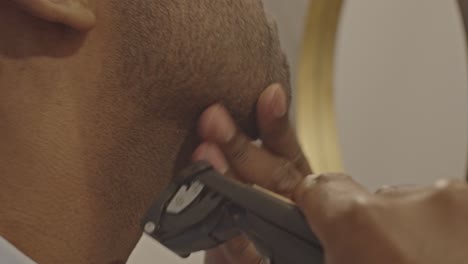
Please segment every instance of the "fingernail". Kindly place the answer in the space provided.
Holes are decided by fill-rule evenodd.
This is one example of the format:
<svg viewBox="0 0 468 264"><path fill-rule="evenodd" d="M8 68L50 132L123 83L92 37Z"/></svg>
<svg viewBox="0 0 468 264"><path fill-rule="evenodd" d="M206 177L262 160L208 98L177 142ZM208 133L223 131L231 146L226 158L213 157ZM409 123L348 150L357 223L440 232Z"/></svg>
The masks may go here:
<svg viewBox="0 0 468 264"><path fill-rule="evenodd" d="M194 161L206 161L210 163L213 167L215 169L219 172L223 174L225 174L228 170L228 165L226 160L220 149L215 145L211 143L204 143L198 147L195 151L193 157Z"/></svg>
<svg viewBox="0 0 468 264"><path fill-rule="evenodd" d="M195 161L201 161L206 160L207 154L207 148L205 143L197 147L195 151L193 152L192 156L192 160Z"/></svg>
<svg viewBox="0 0 468 264"><path fill-rule="evenodd" d="M279 118L284 117L287 112L287 101L285 93L281 85L277 84L274 84L270 89L272 90L268 91L267 97L269 98L270 103L270 107L274 117Z"/></svg>
<svg viewBox="0 0 468 264"><path fill-rule="evenodd" d="M214 145L210 145L208 148L207 155L206 159L211 163L216 170L222 174L224 174L228 171L228 167L227 162L219 148L218 148Z"/></svg>
<svg viewBox="0 0 468 264"><path fill-rule="evenodd" d="M230 116L226 109L222 106L218 104L212 110L208 119L208 125L212 128L213 135L218 142L222 143L226 143L230 141L234 137L236 130L235 126Z"/></svg>

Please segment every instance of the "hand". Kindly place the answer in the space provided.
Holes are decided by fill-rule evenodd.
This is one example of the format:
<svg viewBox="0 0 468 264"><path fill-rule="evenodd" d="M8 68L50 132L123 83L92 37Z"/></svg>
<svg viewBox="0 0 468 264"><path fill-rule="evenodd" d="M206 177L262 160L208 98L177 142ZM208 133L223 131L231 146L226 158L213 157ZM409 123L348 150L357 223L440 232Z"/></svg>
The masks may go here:
<svg viewBox="0 0 468 264"><path fill-rule="evenodd" d="M202 144L193 157L197 159L209 159L217 169L231 177L236 177L244 181L255 183L292 198L304 213L311 227L323 244L328 264L357 263L361 264L380 263L409 263L414 264L425 263L465 263L468 258L468 253L464 246L468 244L468 231L466 227L468 216L468 187L466 182L455 180L438 182L432 186L415 188L385 188L373 194L344 174L331 174L304 176L310 174L310 169L305 160L294 133L285 115L272 115L280 104L274 103L271 94L276 88L268 88L258 102L258 123L264 143L263 147L254 146L246 136L239 131L225 109L219 106L208 109L200 120L200 134L207 143ZM227 263L231 264L262 263L253 246L244 238L239 238L207 254L206 262L210 264ZM284 93L280 93L286 102Z"/></svg>
<svg viewBox="0 0 468 264"><path fill-rule="evenodd" d="M296 184L312 172L308 163L300 147L288 118L288 108L286 96L280 85L272 85L260 96L257 107L257 121L260 135L263 143L261 148L254 145L249 138L237 130L232 120L222 106L216 105L210 108L202 115L199 125L199 133L205 141L194 153L194 160L209 160L216 169L224 174L248 182L254 182L289 197ZM231 264L262 264L262 260L251 243L245 237L239 237L214 250L207 252L206 264L218 264L222 263ZM272 161L275 165L270 168L277 168L274 173L266 166L270 166ZM263 177L267 174L273 178ZM230 168L226 159L229 159Z"/></svg>

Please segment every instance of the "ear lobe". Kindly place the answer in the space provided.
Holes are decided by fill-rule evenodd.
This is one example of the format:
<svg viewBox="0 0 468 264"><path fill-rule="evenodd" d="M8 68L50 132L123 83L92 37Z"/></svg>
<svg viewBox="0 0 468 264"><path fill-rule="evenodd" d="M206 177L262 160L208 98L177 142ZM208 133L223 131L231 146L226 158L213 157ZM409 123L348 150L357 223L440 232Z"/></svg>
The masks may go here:
<svg viewBox="0 0 468 264"><path fill-rule="evenodd" d="M80 31L85 31L90 29L96 24L96 18L95 11L91 7L88 0L11 0L33 15L37 17L51 22L60 23Z"/></svg>

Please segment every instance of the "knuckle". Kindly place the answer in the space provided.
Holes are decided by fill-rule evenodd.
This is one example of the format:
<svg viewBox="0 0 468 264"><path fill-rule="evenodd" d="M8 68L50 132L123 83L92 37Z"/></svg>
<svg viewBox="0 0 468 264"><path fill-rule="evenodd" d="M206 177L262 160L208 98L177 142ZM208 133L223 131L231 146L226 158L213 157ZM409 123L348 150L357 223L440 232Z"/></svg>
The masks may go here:
<svg viewBox="0 0 468 264"><path fill-rule="evenodd" d="M292 163L286 160L282 160L279 167L275 169L274 173L272 174L271 183L271 189L281 194L290 194L294 190L296 186L300 184L302 177L295 167Z"/></svg>
<svg viewBox="0 0 468 264"><path fill-rule="evenodd" d="M452 186L453 186L453 182L451 180L447 179L442 179L435 182L434 187L439 190L441 191L445 191L446 190Z"/></svg>
<svg viewBox="0 0 468 264"><path fill-rule="evenodd" d="M323 185L330 182L330 175L328 174L318 174L314 179L314 184L318 186Z"/></svg>
<svg viewBox="0 0 468 264"><path fill-rule="evenodd" d="M293 164L298 168L304 168L308 167L308 162L305 156L302 151L300 151L293 157L295 157L292 161Z"/></svg>
<svg viewBox="0 0 468 264"><path fill-rule="evenodd" d="M301 185L297 194L298 197L302 196L302 197L314 194L322 193L322 192L326 193L329 188L330 188L332 183L336 181L343 180L351 180L351 177L345 174L335 173L323 173L325 174L311 175L307 176Z"/></svg>
<svg viewBox="0 0 468 264"><path fill-rule="evenodd" d="M230 243L228 249L230 253L231 254L237 259L243 263L250 264L264 264L264 260L263 259L258 253L254 246L249 240L244 237L240 237L242 238L228 242Z"/></svg>
<svg viewBox="0 0 468 264"><path fill-rule="evenodd" d="M319 210L325 214L324 218L328 220L331 224L341 225L345 222L350 222L357 223L361 222L371 214L377 206L375 199L370 195L364 192L347 192L348 185L341 185L340 181L347 181L352 179L349 175L338 173L330 173L326 174L321 174L314 176L308 176L300 186L295 194L295 199L301 206L311 206ZM308 200L309 204L304 203ZM325 207L323 204L329 204Z"/></svg>
<svg viewBox="0 0 468 264"><path fill-rule="evenodd" d="M228 147L228 153L230 158L235 162L241 164L245 163L248 159L249 154L248 151L250 142L241 136L236 136L237 139L232 142L231 143Z"/></svg>
<svg viewBox="0 0 468 264"><path fill-rule="evenodd" d="M327 173L325 174L319 174L316 178L317 185L318 184L325 184L330 183L336 181L346 180L350 180L351 178L349 175L341 173Z"/></svg>
<svg viewBox="0 0 468 264"><path fill-rule="evenodd" d="M248 251L250 244L250 242L246 239L242 237L242 238L231 241L230 242L228 245L229 250L232 252L241 256L246 254Z"/></svg>
<svg viewBox="0 0 468 264"><path fill-rule="evenodd" d="M433 202L443 202L447 204L454 204L460 202L465 203L468 195L468 188L466 182L459 180L455 180L443 179L445 180L440 180L435 183L434 189L431 196Z"/></svg>
<svg viewBox="0 0 468 264"><path fill-rule="evenodd" d="M374 217L377 206L375 202L368 196L355 196L344 203L336 210L334 215L332 215L331 220L333 224L340 225L344 223L353 227L366 226L371 222Z"/></svg>

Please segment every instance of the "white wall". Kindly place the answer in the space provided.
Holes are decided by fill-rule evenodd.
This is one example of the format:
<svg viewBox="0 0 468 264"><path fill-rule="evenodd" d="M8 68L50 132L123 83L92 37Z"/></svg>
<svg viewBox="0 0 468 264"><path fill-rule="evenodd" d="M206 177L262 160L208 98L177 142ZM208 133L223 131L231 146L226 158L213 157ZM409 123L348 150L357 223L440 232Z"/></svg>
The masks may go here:
<svg viewBox="0 0 468 264"><path fill-rule="evenodd" d="M439 177L461 177L465 172L468 132L467 126L468 98L465 60L466 56L462 28L455 1L427 0L355 0L346 2L340 31L337 62L336 91L338 122L344 155L344 162L348 172L367 185L373 187L385 184L414 183L427 183ZM303 27L303 23L308 4L307 0L265 0L266 7L277 18L283 44L291 60L292 70L296 72L296 65ZM135 264L163 264L202 263L202 256L198 255L188 260L181 260L149 239L144 237L128 263Z"/></svg>
<svg viewBox="0 0 468 264"><path fill-rule="evenodd" d="M375 187L382 184L427 183L442 177L462 177L465 173L468 134L467 127L468 96L466 60L464 32L456 1L424 0L355 0L346 2L341 25L337 59L336 94L338 118L338 124L344 152L344 161L348 172L366 184Z"/></svg>

